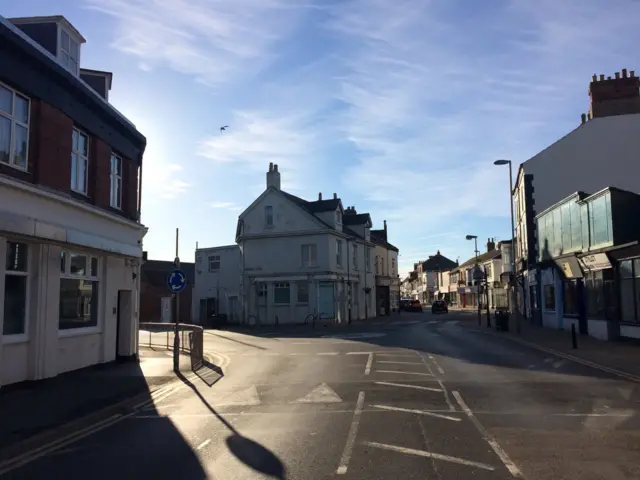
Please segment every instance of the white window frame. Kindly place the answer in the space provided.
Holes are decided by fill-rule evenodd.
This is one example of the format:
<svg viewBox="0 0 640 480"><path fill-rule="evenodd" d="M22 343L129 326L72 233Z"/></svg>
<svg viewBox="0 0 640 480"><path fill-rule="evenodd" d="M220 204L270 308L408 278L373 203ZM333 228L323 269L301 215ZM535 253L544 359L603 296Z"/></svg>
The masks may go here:
<svg viewBox="0 0 640 480"><path fill-rule="evenodd" d="M81 42L79 42L76 36L66 29L59 25L58 27L57 58L61 65L76 76L79 76ZM70 44L68 50L65 50L62 43L63 33L68 36ZM77 47L77 58L74 59L72 55L71 49L72 41ZM75 69L72 68L71 63L68 59L73 59L76 63Z"/></svg>
<svg viewBox="0 0 640 480"><path fill-rule="evenodd" d="M122 198L123 176L123 161L121 156L112 153L110 160L110 206L119 210L122 210ZM114 169L114 163L119 166L119 169Z"/></svg>
<svg viewBox="0 0 640 480"><path fill-rule="evenodd" d="M11 123L10 133L9 162L7 163L0 161L3 164L19 170L27 172L29 163L29 146L31 110L31 100L30 98L4 83L0 82L0 86L8 90L12 93L11 106L12 111L10 115L0 109L0 116L9 119ZM27 134L26 166L25 164L24 168L15 163L14 151L15 147L14 143L15 139L15 133L16 125L27 129ZM18 96L27 101L27 123L25 123L15 117L15 103L17 95Z"/></svg>
<svg viewBox="0 0 640 480"><path fill-rule="evenodd" d="M88 195L88 178L89 164L90 138L88 134L73 126L72 133L72 137L74 132L79 136L84 136L86 139L86 150L87 148L86 156L83 155L72 146L71 169L73 170L74 166L73 161L73 154L75 153L78 160L75 166L76 172L76 183L79 176L79 162L85 162L84 183L85 191L78 189L78 185L73 185L73 175L70 180L71 186L71 190L82 195Z"/></svg>
<svg viewBox="0 0 640 480"><path fill-rule="evenodd" d="M0 331L0 336L2 339L2 344L7 344L24 343L29 341L29 326L31 295L31 285L32 255L33 249L31 245L21 240L11 239L10 238L6 240L6 249L9 243L19 243L27 246L27 263L25 271L10 271L6 270L6 257L2 260L5 264L1 267L4 269L5 283L7 276L21 276L27 278L26 289L25 323L24 332L20 334L8 335L10 334L5 335ZM4 292L2 292L2 301L4 304Z"/></svg>
<svg viewBox="0 0 640 480"><path fill-rule="evenodd" d="M342 240L338 239L336 239L336 262L337 267L342 267Z"/></svg>
<svg viewBox="0 0 640 480"><path fill-rule="evenodd" d="M85 251L71 250L62 250L61 254L65 254L64 263L64 271L60 271L60 279L64 279L87 280L93 282L98 282L98 301L97 324L94 326L75 328L61 330L59 327L59 317L58 320L58 337L60 338L77 336L91 334L102 333L103 316L103 312L106 311L105 307L102 303L104 298L100 277L102 270L102 259L98 256ZM84 275L70 273L71 255L82 255L86 257L87 261L87 271ZM97 259L97 270L96 275L91 275L91 267L93 258Z"/></svg>
<svg viewBox="0 0 640 480"><path fill-rule="evenodd" d="M217 272L220 270L221 264L221 259L220 255L209 255L207 258L208 264L208 268L209 272ZM217 269L213 266L216 262L217 264Z"/></svg>
<svg viewBox="0 0 640 480"><path fill-rule="evenodd" d="M301 262L303 267L315 267L318 265L317 252L317 244L305 244L301 246Z"/></svg>
<svg viewBox="0 0 640 480"><path fill-rule="evenodd" d="M270 228L274 226L274 213L273 206L265 206L265 227Z"/></svg>
<svg viewBox="0 0 640 480"><path fill-rule="evenodd" d="M273 284L273 304L276 305L290 305L291 303L291 283L289 282L277 282ZM278 290L279 289L287 289L289 293L289 301L287 302L276 302L276 290Z"/></svg>

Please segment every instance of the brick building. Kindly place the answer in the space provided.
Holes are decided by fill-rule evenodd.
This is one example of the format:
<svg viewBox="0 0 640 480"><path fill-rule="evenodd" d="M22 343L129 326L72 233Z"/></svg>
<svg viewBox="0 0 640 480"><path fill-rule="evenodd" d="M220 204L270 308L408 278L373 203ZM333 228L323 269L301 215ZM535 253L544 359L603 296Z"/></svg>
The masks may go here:
<svg viewBox="0 0 640 480"><path fill-rule="evenodd" d="M83 36L62 16L7 19L0 16L0 182L0 257L7 260L0 263L0 385L55 376L63 372L137 355L137 320L142 242L146 229L140 222L141 167L146 140L126 118L107 102L112 79L112 73L81 69L80 64Z"/></svg>
<svg viewBox="0 0 640 480"><path fill-rule="evenodd" d="M139 318L141 322L174 322L173 316L172 295L168 288L167 279L171 271L175 269L175 265L173 261L145 260L142 265L140 299L140 311ZM194 263L181 262L180 267L187 277L187 284L185 288L180 294L180 307L179 322L184 323L192 323L192 293L194 286Z"/></svg>

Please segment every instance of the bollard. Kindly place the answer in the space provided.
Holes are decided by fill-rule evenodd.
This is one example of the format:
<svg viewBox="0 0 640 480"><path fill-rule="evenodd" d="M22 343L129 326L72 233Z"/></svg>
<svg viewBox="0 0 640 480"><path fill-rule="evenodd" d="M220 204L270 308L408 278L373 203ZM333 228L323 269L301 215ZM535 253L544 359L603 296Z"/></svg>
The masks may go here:
<svg viewBox="0 0 640 480"><path fill-rule="evenodd" d="M571 326L572 347L573 349L577 349L577 340L575 324L573 322Z"/></svg>

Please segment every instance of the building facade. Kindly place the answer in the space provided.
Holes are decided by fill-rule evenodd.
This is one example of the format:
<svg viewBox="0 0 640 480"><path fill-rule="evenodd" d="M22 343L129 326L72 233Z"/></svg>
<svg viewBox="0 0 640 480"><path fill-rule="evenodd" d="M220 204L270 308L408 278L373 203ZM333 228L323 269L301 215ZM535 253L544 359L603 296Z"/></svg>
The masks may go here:
<svg viewBox="0 0 640 480"><path fill-rule="evenodd" d="M371 240L375 245L375 256L374 260L376 300L376 309L375 314L379 316L384 316L399 310L400 288L400 280L398 272L398 248L388 242L388 236L387 223L385 219L383 229L370 231Z"/></svg>
<svg viewBox="0 0 640 480"><path fill-rule="evenodd" d="M530 296L540 285L539 272L534 270L538 255L537 246L536 216L561 200L580 190L594 192L607 185L635 193L640 193L640 188L636 179L640 173L640 165L636 160L640 145L640 136L636 135L640 128L640 80L633 71L616 72L614 78L594 75L589 86L590 106L588 115L583 115L581 125L521 165L515 180L513 195L516 236L516 270L518 310L537 324L542 322L538 305L534 303L539 296Z"/></svg>
<svg viewBox="0 0 640 480"><path fill-rule="evenodd" d="M144 259L141 270L140 295L140 304L139 321L144 322L156 322L167 323L175 321L175 310L173 294L168 289L167 280L170 274L176 267L174 262ZM192 302L194 286L194 263L180 262L180 268L187 277L187 283L185 288L180 294L178 319L180 323L192 323Z"/></svg>
<svg viewBox="0 0 640 480"><path fill-rule="evenodd" d="M640 195L610 187L593 194L577 192L539 214L536 218L538 237L538 262L529 282L531 286L529 294L535 317L546 327L560 329L570 328L574 322L578 331L605 340L626 337L640 338L636 278L640 276L640 270L635 269L639 253L640 225L632 220L640 207Z"/></svg>
<svg viewBox="0 0 640 480"><path fill-rule="evenodd" d="M47 17L12 19L0 18L0 125L0 257L6 260L0 264L0 385L52 377L64 372L121 358L135 357L137 350L137 329L142 241L147 229L140 223L140 173L146 140L127 119L107 102L107 91L98 91L83 80L80 59L83 38L64 17ZM105 90L110 74L103 72Z"/></svg>

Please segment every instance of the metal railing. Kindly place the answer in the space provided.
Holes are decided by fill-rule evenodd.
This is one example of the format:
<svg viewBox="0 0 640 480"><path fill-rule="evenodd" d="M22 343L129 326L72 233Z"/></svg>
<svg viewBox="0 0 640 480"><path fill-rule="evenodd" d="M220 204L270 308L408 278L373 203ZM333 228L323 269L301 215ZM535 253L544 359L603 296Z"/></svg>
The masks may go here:
<svg viewBox="0 0 640 480"><path fill-rule="evenodd" d="M138 341L140 346L163 348L169 350L173 350L174 345L175 323L140 322L139 327L139 337ZM192 369L197 370L202 364L204 359L203 350L203 328L197 325L178 323L179 344L179 348L182 353L190 354Z"/></svg>

